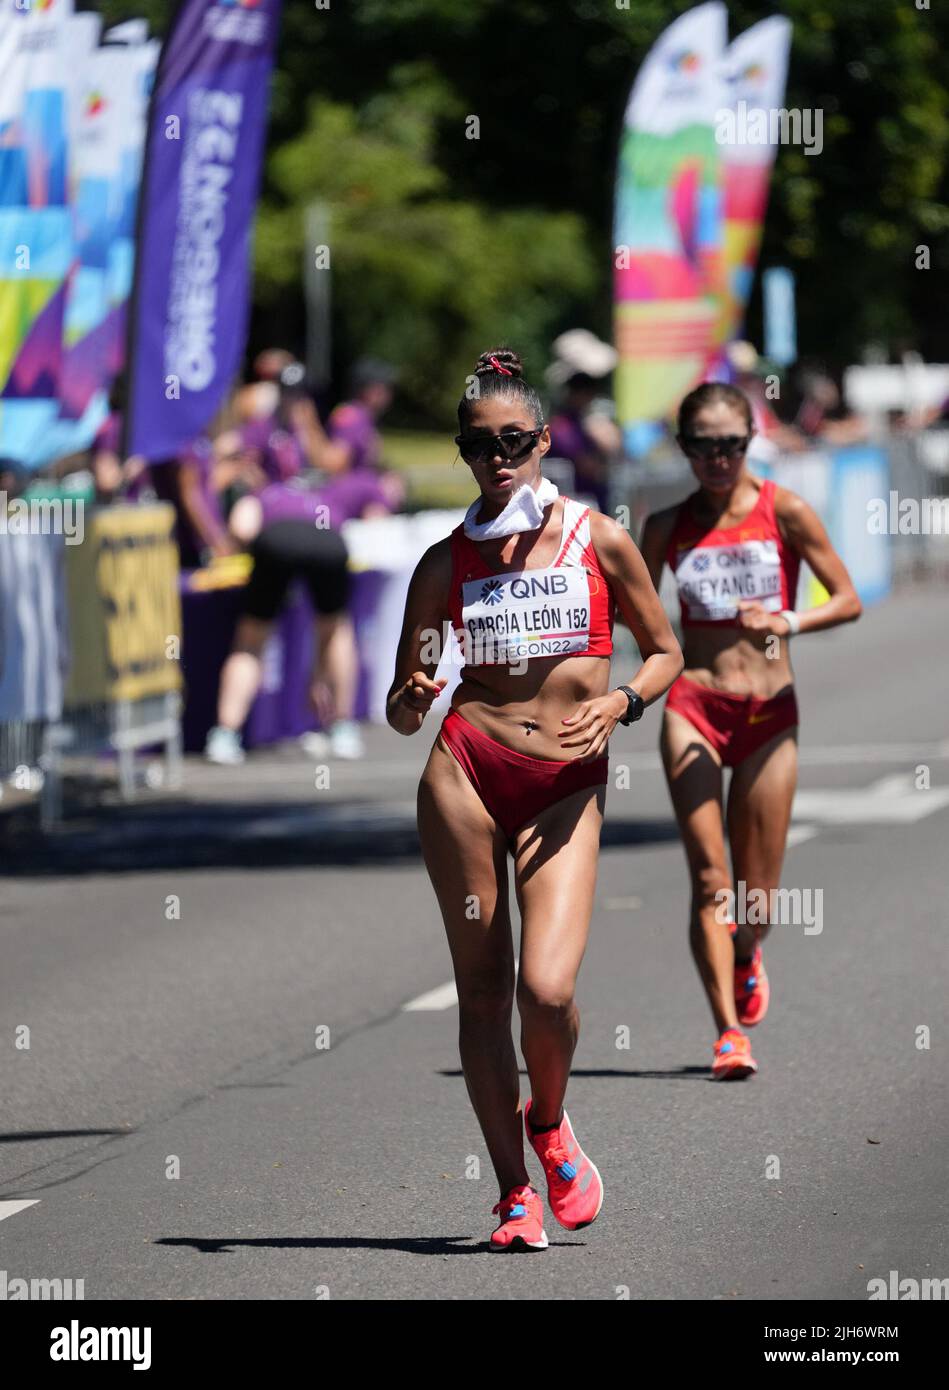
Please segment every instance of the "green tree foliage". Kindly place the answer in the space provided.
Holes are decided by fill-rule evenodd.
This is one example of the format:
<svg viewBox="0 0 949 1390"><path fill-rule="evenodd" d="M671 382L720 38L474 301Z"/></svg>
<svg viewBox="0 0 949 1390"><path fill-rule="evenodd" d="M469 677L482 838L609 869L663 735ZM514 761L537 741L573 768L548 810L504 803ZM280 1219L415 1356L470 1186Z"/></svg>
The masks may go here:
<svg viewBox="0 0 949 1390"><path fill-rule="evenodd" d="M365 350L402 362L407 400L418 414L445 424L475 354L500 339L516 342L539 374L551 335L577 323L610 335L612 197L618 134L632 79L651 42L692 0L535 0L333 0L326 10L302 0L286 0L271 110L270 142L256 242L255 339L302 345L303 207L315 197L329 205L336 367ZM937 285L947 257L949 126L946 3L932 0L928 11L907 0L729 0L731 37L775 11L792 18L794 35L787 105L824 112L824 151L814 158L793 147L779 151L761 263L789 265L797 274L800 351L838 367L859 357L869 340L945 359L945 338ZM108 21L143 13L160 33L169 16L165 0L99 0ZM916 247L930 246L933 270L916 269ZM466 139L466 119L480 120L480 139ZM757 302L753 299L748 331L760 337Z"/></svg>

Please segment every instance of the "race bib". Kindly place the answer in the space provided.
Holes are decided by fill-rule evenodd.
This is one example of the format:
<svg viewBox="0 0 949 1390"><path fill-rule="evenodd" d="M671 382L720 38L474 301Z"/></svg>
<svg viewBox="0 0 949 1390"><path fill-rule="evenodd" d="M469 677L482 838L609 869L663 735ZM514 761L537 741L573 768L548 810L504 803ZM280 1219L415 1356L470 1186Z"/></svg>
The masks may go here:
<svg viewBox="0 0 949 1390"><path fill-rule="evenodd" d="M748 540L729 546L696 547L685 553L676 569L676 580L690 619L712 621L732 619L738 615L738 603L745 600L759 602L769 613L782 610L780 557L777 539Z"/></svg>
<svg viewBox="0 0 949 1390"><path fill-rule="evenodd" d="M463 631L460 636L466 662L476 665L511 664L534 657L548 657L587 652L590 640L590 595L587 571L578 565L497 575L468 581L462 585L462 613Z"/></svg>

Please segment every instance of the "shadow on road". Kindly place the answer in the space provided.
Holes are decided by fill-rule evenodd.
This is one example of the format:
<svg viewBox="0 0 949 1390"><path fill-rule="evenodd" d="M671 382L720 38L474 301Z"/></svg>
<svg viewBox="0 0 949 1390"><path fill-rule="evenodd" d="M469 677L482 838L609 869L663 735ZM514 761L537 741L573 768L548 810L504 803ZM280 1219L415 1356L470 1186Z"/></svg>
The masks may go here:
<svg viewBox="0 0 949 1390"><path fill-rule="evenodd" d="M164 1238L154 1241L155 1246L189 1247L201 1253L231 1253L238 1247L288 1249L343 1249L392 1250L415 1254L440 1256L451 1255L474 1255L492 1253L488 1242L483 1240L475 1245L459 1246L458 1242L470 1242L476 1238L469 1236L439 1237L369 1238L344 1237L306 1237L218 1238ZM585 1242L550 1241L551 1246L561 1245L568 1248Z"/></svg>
<svg viewBox="0 0 949 1390"><path fill-rule="evenodd" d="M421 861L415 816L383 802L338 799L318 806L310 802L265 800L235 803L179 799L100 808L97 813L66 821L61 829L43 834L32 817L19 813L0 818L3 875L16 878L236 867L258 869L346 867ZM631 846L670 842L679 838L675 823L671 820L608 820L603 829L602 847Z"/></svg>
<svg viewBox="0 0 949 1390"><path fill-rule="evenodd" d="M29 1131L0 1134L0 1143L34 1142L67 1138L72 1138L94 1136L128 1135L130 1131L126 1129L93 1129L88 1129L36 1131Z"/></svg>
<svg viewBox="0 0 949 1390"><path fill-rule="evenodd" d="M584 1077L591 1078L605 1078L610 1077L632 1079L708 1079L711 1070L708 1065L697 1066L690 1065L665 1070L655 1069L625 1069L613 1068L591 1069L577 1068L571 1069L570 1076L571 1080ZM459 1069L439 1069L435 1074L447 1077L462 1078L464 1073ZM518 1074L527 1078L528 1074L525 1068L520 1068Z"/></svg>

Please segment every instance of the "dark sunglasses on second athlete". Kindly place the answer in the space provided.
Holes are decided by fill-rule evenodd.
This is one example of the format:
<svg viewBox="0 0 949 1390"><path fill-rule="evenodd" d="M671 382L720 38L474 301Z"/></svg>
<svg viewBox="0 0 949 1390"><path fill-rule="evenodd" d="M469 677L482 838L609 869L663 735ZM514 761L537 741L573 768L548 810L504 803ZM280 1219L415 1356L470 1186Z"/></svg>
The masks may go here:
<svg viewBox="0 0 949 1390"><path fill-rule="evenodd" d="M731 459L739 458L746 451L750 442L750 436L711 436L684 435L681 441L685 454L698 458L709 459L718 455Z"/></svg>
<svg viewBox="0 0 949 1390"><path fill-rule="evenodd" d="M469 464L488 462L496 456L511 462L525 458L534 448L537 440L543 432L543 427L528 431L513 431L498 435L460 435L454 438L463 459Z"/></svg>

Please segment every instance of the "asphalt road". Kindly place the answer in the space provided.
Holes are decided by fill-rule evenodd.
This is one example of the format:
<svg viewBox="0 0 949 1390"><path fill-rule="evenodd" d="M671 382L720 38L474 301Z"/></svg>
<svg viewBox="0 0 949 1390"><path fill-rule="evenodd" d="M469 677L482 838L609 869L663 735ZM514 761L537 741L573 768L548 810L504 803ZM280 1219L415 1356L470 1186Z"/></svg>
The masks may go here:
<svg viewBox="0 0 949 1390"><path fill-rule="evenodd" d="M451 980L447 948L413 833L414 781L434 731L409 741L375 729L365 763L331 768L331 788L315 791L313 765L289 749L233 771L190 765L185 796L77 822L50 844L10 834L0 908L3 1116L0 1138L0 1269L16 1277L83 1279L86 1299L506 1298L864 1299L873 1276L949 1277L947 1172L949 1000L949 682L945 595L929 590L891 600L853 628L802 640L794 649L803 714L801 793L784 885L822 893L821 932L776 927L767 948L773 1007L753 1039L761 1074L740 1086L708 1083L713 1032L687 950L685 871L655 753L658 717L614 740L612 762L630 766L630 791L611 790L592 939L579 981L582 1034L567 1103L576 1131L605 1177L606 1199L597 1225L573 1234L546 1220L552 1248L543 1256L499 1259L486 1249L497 1191L457 1065L457 1011L443 989L429 1009L403 1006Z"/></svg>

